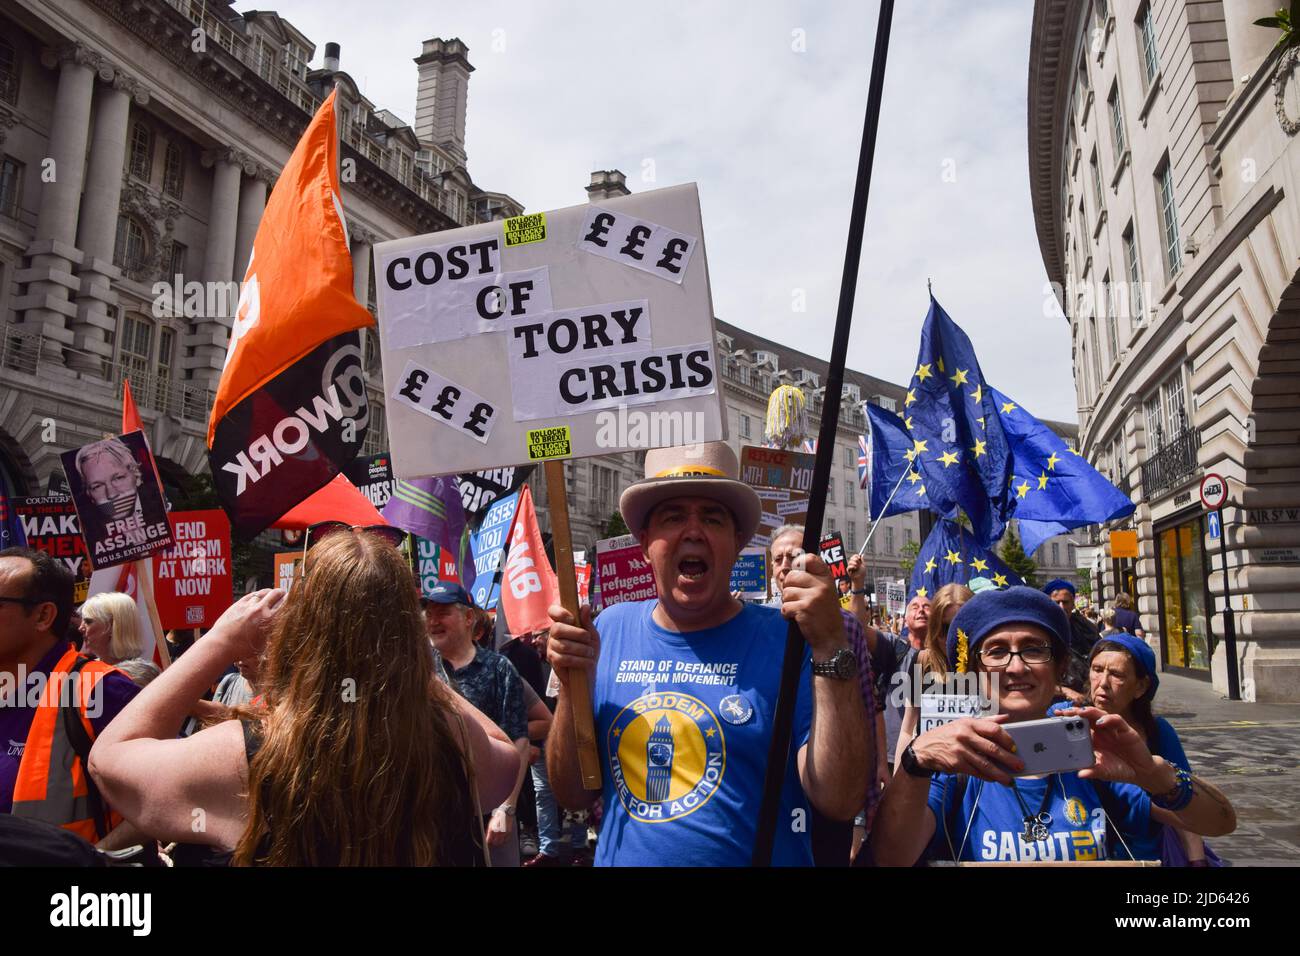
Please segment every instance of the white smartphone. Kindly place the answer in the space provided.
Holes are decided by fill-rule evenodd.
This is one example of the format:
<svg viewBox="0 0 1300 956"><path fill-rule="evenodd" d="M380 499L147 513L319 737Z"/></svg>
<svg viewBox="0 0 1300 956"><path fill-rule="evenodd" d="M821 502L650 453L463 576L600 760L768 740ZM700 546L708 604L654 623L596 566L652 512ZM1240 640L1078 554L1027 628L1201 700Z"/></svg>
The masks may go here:
<svg viewBox="0 0 1300 956"><path fill-rule="evenodd" d="M1003 728L1015 742L1018 755L1025 764L1024 769L1014 776L1040 775L1091 768L1095 762L1089 722L1081 717L1049 717L1044 719L1005 724Z"/></svg>

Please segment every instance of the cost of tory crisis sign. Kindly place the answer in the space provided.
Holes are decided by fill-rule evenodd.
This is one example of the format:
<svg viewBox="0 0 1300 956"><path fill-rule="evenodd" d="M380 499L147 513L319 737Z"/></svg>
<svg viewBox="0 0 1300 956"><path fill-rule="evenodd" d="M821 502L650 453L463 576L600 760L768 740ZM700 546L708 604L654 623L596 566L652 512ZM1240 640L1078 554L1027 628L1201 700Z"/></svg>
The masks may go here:
<svg viewBox="0 0 1300 956"><path fill-rule="evenodd" d="M374 249L378 315L394 474L398 478L472 471L549 458L574 457L725 438L724 413L698 196L692 184L378 244ZM541 444L537 435L560 437Z"/></svg>

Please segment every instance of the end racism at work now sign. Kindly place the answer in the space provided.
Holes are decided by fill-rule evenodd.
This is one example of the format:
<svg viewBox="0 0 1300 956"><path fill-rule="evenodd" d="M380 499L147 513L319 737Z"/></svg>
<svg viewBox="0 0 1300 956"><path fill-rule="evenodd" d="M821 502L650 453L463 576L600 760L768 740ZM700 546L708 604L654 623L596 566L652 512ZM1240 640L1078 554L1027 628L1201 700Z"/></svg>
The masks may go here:
<svg viewBox="0 0 1300 956"><path fill-rule="evenodd" d="M375 245L378 314L394 473L399 478L481 470L558 457L579 457L633 449L630 430L614 426L621 407L658 416L677 416L681 429L654 429L661 446L723 439L725 419L714 342L713 316L697 190L692 183L549 212L520 231L508 219Z"/></svg>
<svg viewBox="0 0 1300 956"><path fill-rule="evenodd" d="M168 629L211 627L233 601L231 530L229 519L224 511L216 509L169 513L173 544L152 556L155 599L162 627Z"/></svg>

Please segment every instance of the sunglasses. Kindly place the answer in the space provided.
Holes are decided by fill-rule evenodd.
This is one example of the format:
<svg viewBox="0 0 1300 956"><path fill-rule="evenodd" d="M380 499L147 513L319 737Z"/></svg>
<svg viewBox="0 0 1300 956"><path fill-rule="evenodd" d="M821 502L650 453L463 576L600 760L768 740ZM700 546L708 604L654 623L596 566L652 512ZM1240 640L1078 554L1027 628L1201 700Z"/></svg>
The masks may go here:
<svg viewBox="0 0 1300 956"><path fill-rule="evenodd" d="M364 532L375 535L395 547L400 549L407 540L407 531L388 525L353 526L341 521L324 521L308 527L304 541L304 556L311 547L341 532Z"/></svg>

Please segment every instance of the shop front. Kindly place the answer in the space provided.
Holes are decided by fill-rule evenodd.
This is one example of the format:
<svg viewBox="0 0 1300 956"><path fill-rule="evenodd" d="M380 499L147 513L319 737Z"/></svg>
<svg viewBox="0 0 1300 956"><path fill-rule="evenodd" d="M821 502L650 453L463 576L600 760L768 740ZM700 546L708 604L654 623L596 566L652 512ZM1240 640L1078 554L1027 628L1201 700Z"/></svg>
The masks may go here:
<svg viewBox="0 0 1300 956"><path fill-rule="evenodd" d="M1203 546L1205 530L1200 512L1187 512L1155 526L1161 627L1162 660L1164 668L1209 681L1214 639L1210 627L1210 616L1213 606L1208 595L1207 571L1209 562Z"/></svg>

